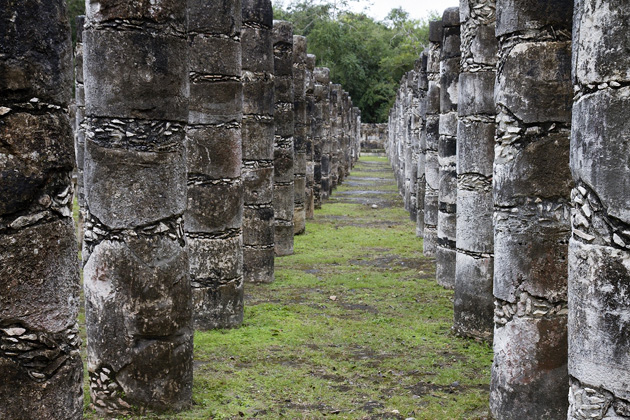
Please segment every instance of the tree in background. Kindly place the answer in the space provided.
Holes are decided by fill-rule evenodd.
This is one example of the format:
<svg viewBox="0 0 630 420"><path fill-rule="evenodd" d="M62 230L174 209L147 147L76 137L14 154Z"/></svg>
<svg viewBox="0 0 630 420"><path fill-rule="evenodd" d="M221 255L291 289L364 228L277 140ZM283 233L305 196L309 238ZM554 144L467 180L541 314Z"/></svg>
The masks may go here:
<svg viewBox="0 0 630 420"><path fill-rule="evenodd" d="M274 18L294 22L294 33L307 36L309 53L317 55L318 66L330 67L332 82L341 84L350 94L355 104L362 110L362 122L386 122L400 81L404 73L412 69L415 61L428 43L428 22L410 19L408 13L401 8L393 9L384 21L377 21L363 13L354 13L348 10L348 3L344 1L331 2L310 0L295 0L286 7L275 7Z"/></svg>

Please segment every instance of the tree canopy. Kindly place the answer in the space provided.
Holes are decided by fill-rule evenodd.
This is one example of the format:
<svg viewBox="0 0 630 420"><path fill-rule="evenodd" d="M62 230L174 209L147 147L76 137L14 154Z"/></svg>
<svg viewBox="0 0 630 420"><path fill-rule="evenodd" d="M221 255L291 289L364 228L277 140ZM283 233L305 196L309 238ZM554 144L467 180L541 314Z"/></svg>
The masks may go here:
<svg viewBox="0 0 630 420"><path fill-rule="evenodd" d="M274 18L289 21L294 24L294 34L306 36L308 43L308 52L317 55L317 65L330 68L332 82L341 84L350 94L355 105L361 109L363 122L386 122L390 108L393 103L400 80L405 73L413 68L414 63L428 42L428 22L410 19L408 13L400 8L392 9L384 21L378 21L362 13L351 12L345 2L331 2L311 0L295 0L285 7L274 7Z"/></svg>

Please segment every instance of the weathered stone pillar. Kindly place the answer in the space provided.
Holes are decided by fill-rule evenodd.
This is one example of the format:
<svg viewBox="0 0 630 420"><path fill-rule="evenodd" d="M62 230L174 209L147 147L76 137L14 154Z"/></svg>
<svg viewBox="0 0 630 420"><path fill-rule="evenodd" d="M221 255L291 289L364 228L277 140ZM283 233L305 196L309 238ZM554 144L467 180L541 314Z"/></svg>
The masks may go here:
<svg viewBox="0 0 630 420"><path fill-rule="evenodd" d="M293 70L294 92L295 127L294 142L294 149L295 153L294 158L294 215L293 219L294 227L294 234L298 235L305 233L306 209L306 164L307 142L307 115L306 92L306 76L307 42L305 37L294 35L293 40Z"/></svg>
<svg viewBox="0 0 630 420"><path fill-rule="evenodd" d="M305 197L306 219L314 219L314 210L315 206L314 195L314 137L316 118L316 109L314 91L314 72L316 59L315 55L307 54L305 78L306 92L305 98L306 104L306 145L305 149L306 155L306 188Z"/></svg>
<svg viewBox="0 0 630 420"><path fill-rule="evenodd" d="M438 201L439 177L438 152L440 109L440 54L443 29L441 20L429 22L429 38L430 44L427 54L427 72L428 84L426 114L425 178L426 182L424 209L424 220L423 251L425 256L435 256L437 245Z"/></svg>
<svg viewBox="0 0 630 420"><path fill-rule="evenodd" d="M330 88L330 120L329 153L329 173L328 196L332 194L333 189L337 187L338 177L337 171L338 167L338 151L340 139L341 125L341 121L340 116L341 110L342 92L341 85L331 83Z"/></svg>
<svg viewBox="0 0 630 420"><path fill-rule="evenodd" d="M495 34L496 16L495 12L496 0L461 0L460 5L461 33L461 71L459 79L459 101L458 108L459 118L457 134L457 251L454 308L454 331L462 336L491 341L493 333L493 297L492 290L493 268L493 219L492 173L494 157L495 117L494 89L498 46Z"/></svg>
<svg viewBox="0 0 630 420"><path fill-rule="evenodd" d="M242 0L242 29L241 33L243 97L242 144L242 176L244 192L243 227L243 274L245 282L268 283L274 281L274 234L275 230L273 200L274 152L274 123L273 119L274 107L274 61L272 32L272 9L271 0Z"/></svg>
<svg viewBox="0 0 630 420"><path fill-rule="evenodd" d="M569 419L630 419L630 317L630 296L628 292L630 281L630 188L628 162L630 144L628 140L630 101L630 58L627 53L630 42L626 26L630 18L630 11L624 1L590 1L576 0L575 5L573 40L573 69L575 100L573 108L571 151L571 168L574 180L572 221L573 234L570 240L568 289L569 305L568 328L568 367L571 384L569 396Z"/></svg>
<svg viewBox="0 0 630 420"><path fill-rule="evenodd" d="M92 401L99 414L108 415L148 410L160 411L184 409L191 404L193 338L191 324L191 287L189 279L189 263L184 234L183 215L186 205L186 165L185 128L188 117L187 22L186 4L168 3L157 5L139 1L125 2L88 0L86 27L83 36L86 113L85 183L87 212L83 253L88 345L88 365Z"/></svg>
<svg viewBox="0 0 630 420"><path fill-rule="evenodd" d="M190 97L187 132L188 205L185 216L185 230L189 248L193 306L193 322L196 329L228 328L239 326L243 319L243 262L242 239L243 190L241 179L242 151L241 138L242 103L241 58L241 0L224 0L220 5L208 0L188 0L188 12Z"/></svg>
<svg viewBox="0 0 630 420"><path fill-rule="evenodd" d="M456 218L457 184L456 159L457 147L457 122L458 90L460 66L460 42L459 7L445 9L442 20L443 26L443 37L440 68L440 111L438 151L439 177L437 245L436 254L436 273L437 283L448 288L454 288L455 281L456 251Z"/></svg>
<svg viewBox="0 0 630 420"><path fill-rule="evenodd" d="M352 119L353 123L353 145L354 143L353 152L353 161L352 168L360 157L360 151L361 123L361 110L357 107L352 107L353 115Z"/></svg>
<svg viewBox="0 0 630 420"><path fill-rule="evenodd" d="M529 418L565 418L567 411L567 390L569 385L567 371L567 244L570 232L569 224L571 177L569 171L569 142L572 94L570 76L572 3L567 0L535 4L526 0L498 0L496 30L499 43L499 61L495 94L498 117L493 180L495 234L494 294L495 301L494 359L492 373L490 406L496 419L522 419L525 412Z"/></svg>
<svg viewBox="0 0 630 420"><path fill-rule="evenodd" d="M327 82L323 83L322 85L324 92L324 100L322 103L322 119L323 125L321 141L321 187L320 194L322 202L330 197L330 174L332 138L331 122L332 118L331 107L331 90L330 73L328 68L324 68L324 77Z"/></svg>
<svg viewBox="0 0 630 420"><path fill-rule="evenodd" d="M427 53L425 49L421 54L419 59L416 64L418 72L418 150L416 191L417 203L416 230L416 236L423 237L424 231L424 220L425 216L424 211L426 187L425 165L426 159L426 127L428 78L427 75Z"/></svg>
<svg viewBox="0 0 630 420"><path fill-rule="evenodd" d="M64 0L3 3L0 7L0 163L0 399L0 418L9 420L28 419L82 419L82 391L83 369L79 350L80 342L77 320L79 308L79 273L76 239L72 217L72 173L75 159L71 124L68 111L72 92L72 47Z"/></svg>
<svg viewBox="0 0 630 420"><path fill-rule="evenodd" d="M85 100L84 89L83 66L83 41L82 37L85 20L85 15L76 16L76 39L74 59L75 69L75 107L74 135L76 163L76 189L75 193L79 209L77 225L77 235L79 243L81 249L83 238L83 228L85 217L84 169L85 129Z"/></svg>
<svg viewBox="0 0 630 420"><path fill-rule="evenodd" d="M419 149L420 139L420 134L419 93L419 70L420 70L418 61L417 59L413 69L410 73L409 84L409 129L409 146L410 150L409 157L405 164L408 165L409 181L408 191L409 199L409 215L411 221L416 222L418 209L417 208L418 203L417 196L418 170Z"/></svg>
<svg viewBox="0 0 630 420"><path fill-rule="evenodd" d="M329 68L315 67L313 73L314 80L315 116L313 135L313 150L314 172L314 184L313 188L314 194L314 208L321 208L322 200L322 148L328 134L327 124L326 120L329 115L328 109L329 93Z"/></svg>
<svg viewBox="0 0 630 420"><path fill-rule="evenodd" d="M275 216L275 256L284 256L293 254L294 234L293 218L294 214L294 116L293 50L293 28L291 23L283 21L274 21L273 30L275 89L274 87L275 103L274 119L275 125L274 165L274 188L273 201Z"/></svg>
<svg viewBox="0 0 630 420"><path fill-rule="evenodd" d="M343 94L344 102L342 136L343 141L341 146L342 148L342 168L340 172L340 182L341 184L350 173L351 161L352 135L354 128L351 120L352 112L352 101L349 93L344 91Z"/></svg>

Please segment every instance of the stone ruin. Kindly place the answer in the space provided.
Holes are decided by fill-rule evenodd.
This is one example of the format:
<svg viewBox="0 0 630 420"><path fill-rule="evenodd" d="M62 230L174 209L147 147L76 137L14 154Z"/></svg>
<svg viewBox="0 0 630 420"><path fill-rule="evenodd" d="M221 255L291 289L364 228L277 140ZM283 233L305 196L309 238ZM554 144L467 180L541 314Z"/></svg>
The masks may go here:
<svg viewBox="0 0 630 420"><path fill-rule="evenodd" d="M629 150L627 117L630 60L625 53L630 43L624 24L630 16L624 4L580 0L537 3L524 0L461 0L459 9L446 9L441 21L430 22L430 42L413 70L404 76L389 119L389 136L386 149L403 197L411 196L406 157L418 150L417 196L424 189L424 212L418 210L418 236L424 236L424 254L436 257L438 283L454 289L454 333L494 343L490 402L493 417L499 419L547 418L592 419L630 419L630 343L628 336L630 305L628 286L630 275L629 183L624 178ZM417 107L409 96L419 99ZM419 125L420 135L412 134Z"/></svg>
<svg viewBox="0 0 630 420"><path fill-rule="evenodd" d="M303 203L305 220L332 192L360 156L361 115L341 87L330 83L330 70L315 66L315 59L286 22L278 25L274 39L271 2L264 0L224 1L221 14L208 1L166 2L154 6L140 1L88 0L88 16L79 22L75 61L75 132L71 125L72 50L64 0L26 6L18 1L0 10L0 162L0 188L4 192L0 210L0 366L0 397L13 403L0 406L0 418L82 419L82 368L77 319L79 307L79 264L72 215L73 193L80 207L90 390L93 406L102 416L184 409L192 403L192 329L236 327L242 322L244 282L272 282L277 226L290 225L291 238L301 230L296 210ZM629 12L621 0L536 3L520 0L462 0L459 10L448 8L440 21L430 22L430 44L405 76L390 115L386 151L426 255L436 257L439 283L454 290L454 331L460 335L494 342L490 407L496 419L567 418L573 420L630 418L629 312L630 185L626 178L630 64L627 53ZM273 184L276 177L294 189L283 194ZM76 166L76 190L71 175Z"/></svg>
<svg viewBox="0 0 630 420"><path fill-rule="evenodd" d="M388 125L383 123L361 123L361 148L363 151L372 150L384 150L386 141L388 137Z"/></svg>
<svg viewBox="0 0 630 420"><path fill-rule="evenodd" d="M360 113L337 84L336 113L330 114L330 74L316 80L315 57L306 53L306 38L292 35L291 23L273 21L270 0L224 0L220 6L206 0L152 4L143 1L87 0L87 17L79 17L74 69L75 104L71 104L73 84L72 50L64 0L31 3L15 2L0 10L0 162L0 188L4 195L0 210L0 370L0 398L13 403L0 406L1 419L81 419L83 407L83 375L78 322L80 281L77 242L72 216L73 193L78 201L85 297L89 386L92 405L100 416L184 410L192 403L193 329L236 328L243 322L243 292L245 282L273 282L274 256L291 253L294 234L305 233L305 219L313 216L316 190L331 194L330 179L340 184L359 156ZM314 172L324 164L326 184ZM337 137L332 140L330 127L338 127ZM76 188L71 180L76 168Z"/></svg>

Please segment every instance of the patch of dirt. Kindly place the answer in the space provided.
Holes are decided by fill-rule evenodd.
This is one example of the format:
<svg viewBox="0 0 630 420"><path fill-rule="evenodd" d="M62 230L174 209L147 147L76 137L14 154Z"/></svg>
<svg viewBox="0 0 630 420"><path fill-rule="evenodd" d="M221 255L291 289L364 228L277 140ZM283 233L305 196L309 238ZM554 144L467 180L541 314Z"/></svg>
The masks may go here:
<svg viewBox="0 0 630 420"><path fill-rule="evenodd" d="M375 258L371 255L367 255L363 258L354 259L347 262L350 264L364 266L374 267L391 270L402 271L413 269L414 270L431 271L433 265L433 261L422 258L401 258L396 255L389 255Z"/></svg>
<svg viewBox="0 0 630 420"><path fill-rule="evenodd" d="M345 309L352 310L358 310L374 314L378 314L379 312L377 309L371 306L364 304L355 304L343 303L339 303L339 307L340 306Z"/></svg>

